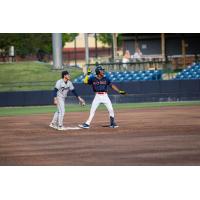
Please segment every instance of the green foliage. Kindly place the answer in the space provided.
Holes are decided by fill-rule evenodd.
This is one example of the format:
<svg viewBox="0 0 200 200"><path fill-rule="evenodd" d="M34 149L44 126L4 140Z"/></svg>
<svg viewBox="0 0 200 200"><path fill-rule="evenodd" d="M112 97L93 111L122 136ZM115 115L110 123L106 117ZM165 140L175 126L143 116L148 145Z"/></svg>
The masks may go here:
<svg viewBox="0 0 200 200"><path fill-rule="evenodd" d="M35 54L40 50L41 50L47 53L52 53L52 34L50 33L0 33L0 49L5 49L7 52L10 46L14 46L15 48L16 55L18 55L24 57L27 55L31 54ZM65 42L70 42L74 40L74 38L79 34L77 33L63 33L62 36L62 42L64 47Z"/></svg>
<svg viewBox="0 0 200 200"><path fill-rule="evenodd" d="M118 47L122 47L122 34L118 34L117 41Z"/></svg>
<svg viewBox="0 0 200 200"><path fill-rule="evenodd" d="M18 55L22 57L24 57L29 54L36 54L40 48L46 52L50 53L52 48L51 35L50 33L6 33L1 33L0 36L0 48L6 50L7 52L10 46L14 46L16 55Z"/></svg>
<svg viewBox="0 0 200 200"><path fill-rule="evenodd" d="M78 33L63 33L62 36L62 44L64 48L65 43L68 42L72 42L78 35Z"/></svg>
<svg viewBox="0 0 200 200"><path fill-rule="evenodd" d="M40 33L38 34L34 34L32 38L30 38L32 46L35 48L36 52L40 49L41 50L42 50L47 53L51 53L52 51L52 34L50 33Z"/></svg>
<svg viewBox="0 0 200 200"><path fill-rule="evenodd" d="M111 46L113 41L112 40L112 33L99 33L98 36L98 40L102 42L103 44L107 44ZM118 34L117 39L118 47L122 45L122 35L120 34Z"/></svg>
<svg viewBox="0 0 200 200"><path fill-rule="evenodd" d="M110 33L102 33L98 34L98 37L97 37L99 41L100 41L104 44L112 45L112 34Z"/></svg>

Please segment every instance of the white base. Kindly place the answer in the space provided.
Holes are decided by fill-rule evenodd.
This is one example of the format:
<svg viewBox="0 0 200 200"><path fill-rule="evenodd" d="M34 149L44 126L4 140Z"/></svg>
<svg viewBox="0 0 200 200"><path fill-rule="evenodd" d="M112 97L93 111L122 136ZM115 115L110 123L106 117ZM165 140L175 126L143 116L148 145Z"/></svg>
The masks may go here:
<svg viewBox="0 0 200 200"><path fill-rule="evenodd" d="M64 126L63 131L68 130L78 130L82 128L79 127L65 127Z"/></svg>

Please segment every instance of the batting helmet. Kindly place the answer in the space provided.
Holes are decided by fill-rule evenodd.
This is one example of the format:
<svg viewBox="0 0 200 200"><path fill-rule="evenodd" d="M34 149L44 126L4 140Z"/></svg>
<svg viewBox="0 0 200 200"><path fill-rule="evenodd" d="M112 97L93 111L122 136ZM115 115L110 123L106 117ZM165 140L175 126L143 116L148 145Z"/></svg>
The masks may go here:
<svg viewBox="0 0 200 200"><path fill-rule="evenodd" d="M104 71L105 69L101 66L97 66L95 70L97 76L99 73L101 72L99 71Z"/></svg>

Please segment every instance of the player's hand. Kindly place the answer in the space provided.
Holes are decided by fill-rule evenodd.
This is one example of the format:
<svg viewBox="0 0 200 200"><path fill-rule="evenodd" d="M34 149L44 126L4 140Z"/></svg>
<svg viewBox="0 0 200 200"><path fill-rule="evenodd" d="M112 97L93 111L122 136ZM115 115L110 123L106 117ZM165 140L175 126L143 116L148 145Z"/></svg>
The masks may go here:
<svg viewBox="0 0 200 200"><path fill-rule="evenodd" d="M79 103L81 106L85 106L86 105L85 100L80 97L77 99L79 99Z"/></svg>
<svg viewBox="0 0 200 200"><path fill-rule="evenodd" d="M87 75L90 75L91 74L91 70L92 69L88 68L87 73Z"/></svg>
<svg viewBox="0 0 200 200"><path fill-rule="evenodd" d="M58 104L57 99L58 98L54 98L54 104L57 105Z"/></svg>
<svg viewBox="0 0 200 200"><path fill-rule="evenodd" d="M122 90L121 90L120 89L119 94L124 95L128 94L124 91Z"/></svg>

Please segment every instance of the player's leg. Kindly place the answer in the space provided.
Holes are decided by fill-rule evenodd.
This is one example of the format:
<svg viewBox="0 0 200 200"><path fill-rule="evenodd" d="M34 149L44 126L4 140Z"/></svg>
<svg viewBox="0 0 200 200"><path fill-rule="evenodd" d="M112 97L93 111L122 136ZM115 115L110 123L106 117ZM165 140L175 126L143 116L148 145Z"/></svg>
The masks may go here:
<svg viewBox="0 0 200 200"><path fill-rule="evenodd" d="M91 106L90 113L88 120L87 119L86 124L90 125L91 122L95 114L96 110L98 107L100 103L100 99L99 99L98 95L96 95L93 101Z"/></svg>
<svg viewBox="0 0 200 200"><path fill-rule="evenodd" d="M109 97L107 96L109 95L105 95L104 98L103 102L105 106L106 106L109 113L110 121L110 127L113 128L117 128L118 127L116 123L115 122L114 116L114 112L112 104Z"/></svg>
<svg viewBox="0 0 200 200"><path fill-rule="evenodd" d="M57 129L58 125L58 121L59 111L58 109L54 114L52 121L49 126L53 128Z"/></svg>
<svg viewBox="0 0 200 200"><path fill-rule="evenodd" d="M58 105L57 103L58 107L58 111L59 109L58 116L58 130L64 129L63 128L63 123L65 111L65 99L61 98L58 98Z"/></svg>
<svg viewBox="0 0 200 200"><path fill-rule="evenodd" d="M93 101L91 106L90 113L88 120L82 125L80 125L80 127L85 128L89 128L91 122L95 114L95 112L101 102L100 101L100 97L99 99L98 95L96 95Z"/></svg>
<svg viewBox="0 0 200 200"><path fill-rule="evenodd" d="M57 105L57 110L54 114L53 118L49 126L56 129L58 128L58 124L59 112L60 108L59 110L59 106L57 103L56 107Z"/></svg>

